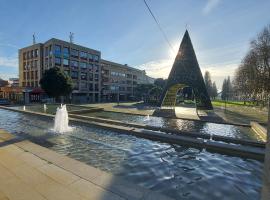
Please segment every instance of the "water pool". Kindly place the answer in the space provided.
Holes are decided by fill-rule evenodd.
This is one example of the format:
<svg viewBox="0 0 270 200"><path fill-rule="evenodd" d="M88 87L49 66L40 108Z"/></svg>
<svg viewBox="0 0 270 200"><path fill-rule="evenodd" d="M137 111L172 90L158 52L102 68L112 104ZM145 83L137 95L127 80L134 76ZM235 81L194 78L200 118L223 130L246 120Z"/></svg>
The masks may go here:
<svg viewBox="0 0 270 200"><path fill-rule="evenodd" d="M128 135L120 134L111 131L84 126L73 126L73 131L66 134L55 134L50 130L53 126L53 120L0 109L0 127L8 131L21 137L25 138L63 154L91 165L110 172L149 189L160 192L177 199L259 199L260 195L261 182L261 178L263 163L254 160L228 156L197 149L157 142Z"/></svg>
<svg viewBox="0 0 270 200"><path fill-rule="evenodd" d="M128 123L134 123L143 124L160 127L167 128L171 128L184 131L188 131L200 133L204 134L204 133L216 135L226 136L235 138L252 140L256 141L261 140L250 128L246 127L231 125L220 124L214 123L195 121L189 120L175 119L159 117L151 116L148 117L123 113L110 112L106 111L101 111L99 112L94 112L81 114L84 116L96 117L105 119L109 119L116 120ZM43 105L35 105L33 106L26 106L26 110L29 110L39 112L43 112ZM55 112L57 105L47 105L48 108L47 113L51 114ZM73 110L85 109L84 107L76 106L72 106L68 105L66 109L70 111ZM13 107L18 109L22 109L22 107Z"/></svg>

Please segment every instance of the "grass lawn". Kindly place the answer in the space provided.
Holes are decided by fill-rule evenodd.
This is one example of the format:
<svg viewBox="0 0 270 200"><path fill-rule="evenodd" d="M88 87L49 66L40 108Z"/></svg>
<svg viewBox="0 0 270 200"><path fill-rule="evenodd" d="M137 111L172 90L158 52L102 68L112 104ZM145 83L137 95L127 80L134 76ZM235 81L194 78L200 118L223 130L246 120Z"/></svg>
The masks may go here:
<svg viewBox="0 0 270 200"><path fill-rule="evenodd" d="M253 106L255 105L251 102L248 102L244 103L244 101L227 101L226 103L227 105L238 106ZM225 106L225 101L223 100L213 100L212 103L213 106Z"/></svg>

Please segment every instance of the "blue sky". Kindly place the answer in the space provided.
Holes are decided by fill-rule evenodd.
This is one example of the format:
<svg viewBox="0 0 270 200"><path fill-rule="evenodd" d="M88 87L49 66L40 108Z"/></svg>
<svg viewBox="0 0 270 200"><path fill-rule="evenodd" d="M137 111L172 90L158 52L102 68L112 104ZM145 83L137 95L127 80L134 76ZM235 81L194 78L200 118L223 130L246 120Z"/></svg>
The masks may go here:
<svg viewBox="0 0 270 200"><path fill-rule="evenodd" d="M270 5L270 0L151 0L147 1L167 35L175 50L172 52L147 10L142 0L41 0L0 0L0 77L5 78L18 76L18 49L32 44L32 33L36 34L37 42L43 42L53 37L61 39L68 40L69 31L75 33L73 42L102 51L102 58L136 67L140 69L145 69L150 76L167 78L187 24L202 72L206 70L210 71L213 80L217 82L219 89L224 77L229 75L233 76L234 70L238 65L248 49L249 43L265 25L270 23L269 11Z"/></svg>

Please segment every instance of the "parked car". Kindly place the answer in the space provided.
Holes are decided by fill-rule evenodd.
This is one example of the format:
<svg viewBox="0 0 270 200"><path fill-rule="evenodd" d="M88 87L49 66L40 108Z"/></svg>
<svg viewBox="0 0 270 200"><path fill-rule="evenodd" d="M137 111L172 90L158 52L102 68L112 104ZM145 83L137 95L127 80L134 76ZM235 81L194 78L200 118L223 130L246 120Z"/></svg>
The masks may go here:
<svg viewBox="0 0 270 200"><path fill-rule="evenodd" d="M9 105L10 103L8 99L0 99L0 105Z"/></svg>

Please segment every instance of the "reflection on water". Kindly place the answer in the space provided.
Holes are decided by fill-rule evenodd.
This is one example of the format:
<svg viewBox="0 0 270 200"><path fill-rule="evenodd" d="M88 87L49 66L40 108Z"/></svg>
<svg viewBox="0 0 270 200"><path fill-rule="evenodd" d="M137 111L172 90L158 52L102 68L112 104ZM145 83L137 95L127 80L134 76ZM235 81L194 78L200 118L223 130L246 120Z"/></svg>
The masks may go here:
<svg viewBox="0 0 270 200"><path fill-rule="evenodd" d="M128 135L120 134L111 131L82 126L76 126L71 133L61 135L53 133L49 131L53 126L53 120L46 120L41 118L3 110L0 109L0 127L25 138L29 138L60 153L118 175L130 181L155 191L161 192L176 199L206 199L210 200L219 199L259 199L261 183L262 163L258 161L222 155L215 153L211 153L201 150L163 143L156 142ZM201 129L206 128L203 125ZM43 143L45 139L47 143Z"/></svg>
<svg viewBox="0 0 270 200"><path fill-rule="evenodd" d="M105 119L109 119L118 120L123 122L132 123L144 124L154 126L166 128L171 128L179 130L186 131L198 132L203 134L205 133L213 135L219 135L237 138L253 140L260 140L256 134L254 134L250 128L238 126L228 125L213 123L208 123L204 122L187 120L166 118L150 116L143 116L120 113L101 111L102 112L97 112L82 114L86 116L97 117ZM43 108L42 105L35 105L33 106L26 106L26 109L38 112L43 112ZM47 113L55 113L57 105L47 105ZM68 111L82 109L82 107L76 106L67 106ZM16 108L21 109L21 106Z"/></svg>
<svg viewBox="0 0 270 200"><path fill-rule="evenodd" d="M238 138L254 140L259 140L259 138L252 132L250 128L238 126L228 125L213 123L209 123L196 121L177 119L164 118L160 117L149 116L148 120L145 120L145 117L136 115L127 114L111 112L101 111L103 112L88 113L82 115L89 116L117 120L129 123L131 122L134 123L143 124L160 127L167 128L173 128L178 130L195 132L212 134Z"/></svg>

